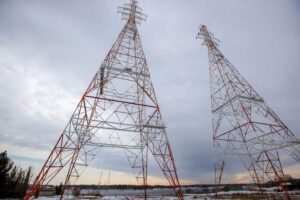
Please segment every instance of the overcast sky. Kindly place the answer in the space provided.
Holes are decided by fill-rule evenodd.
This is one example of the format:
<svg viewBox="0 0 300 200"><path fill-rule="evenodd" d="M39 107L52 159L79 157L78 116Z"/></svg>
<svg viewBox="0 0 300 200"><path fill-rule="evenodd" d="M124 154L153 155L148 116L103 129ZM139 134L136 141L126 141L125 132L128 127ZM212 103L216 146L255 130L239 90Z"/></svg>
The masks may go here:
<svg viewBox="0 0 300 200"><path fill-rule="evenodd" d="M300 138L300 125L299 121L300 111L300 64L300 1L294 0L252 0L229 0L225 1L213 0L141 0L140 4L147 16L147 22L142 24L139 29L150 72L174 154L179 175L184 183L211 183L213 179L213 163L209 79L207 50L200 40L195 39L200 24L204 24L221 40L220 49L295 134ZM120 31L124 23L117 13L117 7L123 4L126 0L58 0L46 1L30 0L26 1L0 0L0 151L6 150L18 165L25 167L34 166L36 173L40 168L67 122L80 98ZM130 170L123 153L119 151L103 150L87 172L81 183L98 183L98 175L101 168L105 177L111 169L111 183L132 183ZM240 182L250 180L242 165L236 159L232 159L231 164L227 167L224 180L228 182ZM294 176L300 177L299 166L285 156L283 160L286 171ZM150 167L151 183L163 183L162 175L158 171L156 164L150 158ZM109 151L112 156L106 157L104 151Z"/></svg>

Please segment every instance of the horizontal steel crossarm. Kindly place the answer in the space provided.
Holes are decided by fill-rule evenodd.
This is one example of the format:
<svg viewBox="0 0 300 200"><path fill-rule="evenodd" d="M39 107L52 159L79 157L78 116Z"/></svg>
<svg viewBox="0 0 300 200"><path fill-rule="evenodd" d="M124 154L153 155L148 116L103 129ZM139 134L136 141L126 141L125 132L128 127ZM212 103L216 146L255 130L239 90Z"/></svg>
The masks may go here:
<svg viewBox="0 0 300 200"><path fill-rule="evenodd" d="M231 155L245 156L249 155L249 152L245 152L245 148L241 147L242 148L235 148L231 150L228 150L227 148L226 154ZM259 149L255 150L251 149L251 152L250 152L252 156L256 155L261 154L262 151L275 151L283 148L284 147L281 147L277 148L269 148ZM251 145L248 145L248 147L251 147ZM242 151L246 153L244 153L240 152Z"/></svg>
<svg viewBox="0 0 300 200"><path fill-rule="evenodd" d="M258 143L249 144L248 142L247 146L251 148L251 153L253 155L260 154L263 150L270 151L274 151L287 148L288 147L292 147L298 145L296 144L284 144L286 145L278 144L270 144L265 142L264 145L265 145L264 147L260 149L261 148L255 148L257 149L252 148L251 147L255 145L259 145L262 143L260 142L256 142ZM242 147L238 147L240 148L235 147L234 149L230 150L227 149L227 154L236 155L249 155L246 153L244 154L237 151L242 151L246 150ZM236 142L237 143L243 144L245 142L241 141L238 141L222 139L218 139L218 141ZM270 146L273 145L272 147ZM268 146L270 147L265 147Z"/></svg>
<svg viewBox="0 0 300 200"><path fill-rule="evenodd" d="M214 113L222 108L227 104L231 102L237 98L239 98L249 100L263 103L265 101L261 98L250 97L239 95L237 95L228 100L224 103L215 109L212 110L213 114Z"/></svg>
<svg viewBox="0 0 300 200"><path fill-rule="evenodd" d="M113 72L111 73L110 71L110 76L109 78L111 79L107 79L108 82L114 79L122 80L134 83L136 81L131 78L133 77L127 74L125 74L121 72L119 73Z"/></svg>
<svg viewBox="0 0 300 200"><path fill-rule="evenodd" d="M129 54L123 53L119 51L112 50L111 52L114 53L124 55L128 57L134 58L138 60L139 58L140 60L144 59L144 57L140 57L135 55L131 55ZM103 66L107 67L111 67L109 66L103 65ZM128 47L123 47L126 48Z"/></svg>
<svg viewBox="0 0 300 200"><path fill-rule="evenodd" d="M289 147L293 147L297 145L298 144L289 144L283 145L281 144L272 148L265 148L266 151L273 151L283 149Z"/></svg>
<svg viewBox="0 0 300 200"><path fill-rule="evenodd" d="M254 101L263 103L265 101L261 98L256 98L255 96L251 97L244 96L240 95L237 95L238 97L244 99Z"/></svg>
<svg viewBox="0 0 300 200"><path fill-rule="evenodd" d="M241 143L245 143L245 141L241 139L241 140L227 139L221 139L217 138L214 140L221 141L234 142L236 142L239 143L237 142Z"/></svg>
<svg viewBox="0 0 300 200"><path fill-rule="evenodd" d="M102 65L111 72L111 70L119 72L125 72L129 74L140 75L145 76L143 77L148 77L149 79L150 75L151 74L140 73L142 72L136 72L131 69L133 68L119 68L108 66Z"/></svg>
<svg viewBox="0 0 300 200"><path fill-rule="evenodd" d="M142 125L142 127L149 128L161 129L165 129L166 127L165 126L161 126L151 125L145 124L147 125Z"/></svg>
<svg viewBox="0 0 300 200"><path fill-rule="evenodd" d="M249 156L249 153L245 152L244 149L234 149L237 150L244 150L242 151L246 153L235 152L237 151L233 152L235 151L226 151L227 156L228 155L243 156Z"/></svg>
<svg viewBox="0 0 300 200"><path fill-rule="evenodd" d="M107 143L103 143L87 142L89 143L84 144L89 146L104 147L111 147L115 148L130 149L138 149L142 148L140 146L130 145L123 145L117 144Z"/></svg>
<svg viewBox="0 0 300 200"><path fill-rule="evenodd" d="M300 145L300 139L294 139L296 140L288 141L286 142L293 145Z"/></svg>
<svg viewBox="0 0 300 200"><path fill-rule="evenodd" d="M138 130L138 126L136 126L137 129L136 130L127 128L128 129L124 128L109 127L97 126L93 125L89 125L88 127L90 128L93 129L100 128L98 129L110 130L121 131L128 132L139 133L141 132L139 128ZM154 126L150 127L145 127L147 128L164 129L164 127ZM88 125L83 125L76 123L73 124L76 125L81 125L83 127L87 127L87 126ZM151 131L143 131L143 133L154 133ZM117 124L121 125L123 124L119 123ZM134 127L129 127L132 128L136 128ZM142 127L144 127L143 125Z"/></svg>
<svg viewBox="0 0 300 200"><path fill-rule="evenodd" d="M145 77L149 78L146 74L139 72L134 72L132 68L128 68L118 69L117 67L118 71L114 70L111 71L107 71L109 72L109 76L106 81L108 82L114 79L123 80L130 82L135 82L135 78L138 77L140 79Z"/></svg>
<svg viewBox="0 0 300 200"><path fill-rule="evenodd" d="M103 100L117 102L126 104L130 104L139 106L146 107L159 108L156 106L146 104L142 104L133 102L124 101L113 99L103 97L99 97L86 95L84 96L88 98L93 98Z"/></svg>
<svg viewBox="0 0 300 200"><path fill-rule="evenodd" d="M96 127L101 127L101 125L107 125L113 127L115 125L120 125L127 126L132 128L136 128L140 127L138 126L137 125L133 123L131 124L122 122L118 122L103 120L99 120L91 119L90 122L90 124L95 122L100 124L102 124ZM75 118L74 116L72 119L79 120L83 119L79 117L77 117Z"/></svg>
<svg viewBox="0 0 300 200"><path fill-rule="evenodd" d="M134 101L136 100L136 96L129 94L119 93L114 91L106 90L105 93L105 98L108 99L112 98L114 99L118 98L119 99L123 99L123 101L129 102Z"/></svg>
<svg viewBox="0 0 300 200"><path fill-rule="evenodd" d="M215 137L215 139L219 140L230 141L239 141L237 140L223 139L219 139L219 137L221 137L231 132L235 131L235 130L247 125L251 123L252 124L259 124L269 126L270 124L263 123L259 122L247 122L243 124L230 130L223 133ZM277 132L284 130L287 127L285 127L278 125L275 124L271 126L276 127L282 128L282 129L270 132L266 134L261 135L250 139L245 140L248 142L252 142L251 141L264 137L266 137L267 135L271 135ZM250 134L252 133L248 133L246 134ZM290 136L289 134L288 136Z"/></svg>
<svg viewBox="0 0 300 200"><path fill-rule="evenodd" d="M110 127L97 126L93 125L88 125L90 126L85 125L81 127L87 127L92 129L96 128L94 129L98 129L113 130L119 131L130 132L140 132L140 130L135 130L122 128ZM74 125L81 125L76 123L75 123Z"/></svg>
<svg viewBox="0 0 300 200"><path fill-rule="evenodd" d="M90 120L91 123L95 122L98 123L102 123L101 125L97 126L93 125L89 125L89 127L94 128L100 128L107 129L120 130L127 131L140 132L139 128L143 128L160 129L166 129L166 127L164 126L150 125L148 124L140 125L125 123L116 122L112 122L104 120L92 120L94 119ZM114 125L117 125L128 126L126 130L126 128L120 129L114 127ZM73 117L72 119L79 120L83 118ZM139 130L131 130L128 128L137 129ZM76 123L73 125L81 125L81 124ZM104 125L107 125L111 127L104 127ZM88 126L86 125L82 125L83 126ZM143 132L145 132L144 130Z"/></svg>

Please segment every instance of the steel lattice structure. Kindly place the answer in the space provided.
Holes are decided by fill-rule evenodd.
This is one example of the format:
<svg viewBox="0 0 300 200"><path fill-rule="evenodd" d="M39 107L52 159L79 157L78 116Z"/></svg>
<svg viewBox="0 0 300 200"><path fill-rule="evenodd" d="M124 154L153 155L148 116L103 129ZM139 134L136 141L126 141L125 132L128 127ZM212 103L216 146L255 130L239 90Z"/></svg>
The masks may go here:
<svg viewBox="0 0 300 200"><path fill-rule="evenodd" d="M147 172L148 151L153 155L158 164L169 183L173 188L178 198L183 200L183 195L177 174L174 159L167 135L165 126L163 122L160 110L154 90L146 60L142 47L137 25L146 19L146 16L142 13L142 9L137 5L137 1L133 0L117 10L126 22L116 41L113 45L87 89L83 95L70 120L58 140L34 182L27 192L25 200L28 200L35 192L40 190L62 171L63 168L68 168L64 184L64 189L69 185L74 183L95 156L98 149L104 147L119 148L123 148L130 165L133 170L138 183L144 186L145 198L147 197Z"/></svg>
<svg viewBox="0 0 300 200"><path fill-rule="evenodd" d="M285 149L296 161L300 162L300 153L299 142L295 136L267 104L264 100L240 74L236 69L226 58L218 48L218 41L211 32L209 32L205 26L201 26L197 37L204 39L203 40L208 49L211 97L211 104L213 119L213 143L216 157L215 170L215 181L218 191L225 163L225 156L229 154L239 155L253 180L259 187L268 179L276 181L282 188L285 194L288 199L288 192L285 186L285 178L278 152L279 149Z"/></svg>

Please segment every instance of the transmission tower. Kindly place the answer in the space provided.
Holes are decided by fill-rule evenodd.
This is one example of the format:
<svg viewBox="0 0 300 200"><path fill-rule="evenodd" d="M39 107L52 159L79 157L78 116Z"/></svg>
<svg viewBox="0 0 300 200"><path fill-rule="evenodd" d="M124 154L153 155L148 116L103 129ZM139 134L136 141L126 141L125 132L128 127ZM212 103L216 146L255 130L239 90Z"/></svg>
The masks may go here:
<svg viewBox="0 0 300 200"><path fill-rule="evenodd" d="M288 198L288 192L285 186L285 178L278 151L279 149L283 149L289 153L296 161L300 162L300 149L296 141L299 141L295 136L273 111L264 100L240 74L236 69L226 58L218 48L218 41L211 32L209 32L205 26L201 26L197 37L204 39L203 40L208 49L211 97L211 106L213 118L213 142L216 160L215 167L215 181L218 192L222 176L225 163L225 157L228 155L238 155L247 169L254 182L261 188L262 184L265 183L266 179L275 180L282 188L285 193L285 197Z"/></svg>
<svg viewBox="0 0 300 200"><path fill-rule="evenodd" d="M69 184L74 184L91 161L96 155L96 151L103 147L119 148L123 148L138 183L143 186L146 199L147 195L147 178L148 172L147 168L148 156L148 151L152 154L167 180L174 190L179 200L183 199L183 195L177 174L173 156L166 132L166 128L163 122L158 102L154 90L146 60L142 47L137 25L146 20L146 16L142 13L142 9L137 5L137 1L132 0L117 9L126 22L117 39L108 53L77 106L72 116L51 152L44 165L27 192L25 199L27 200L35 193L39 191L63 170L63 168L67 168L67 172L64 184L64 191Z"/></svg>

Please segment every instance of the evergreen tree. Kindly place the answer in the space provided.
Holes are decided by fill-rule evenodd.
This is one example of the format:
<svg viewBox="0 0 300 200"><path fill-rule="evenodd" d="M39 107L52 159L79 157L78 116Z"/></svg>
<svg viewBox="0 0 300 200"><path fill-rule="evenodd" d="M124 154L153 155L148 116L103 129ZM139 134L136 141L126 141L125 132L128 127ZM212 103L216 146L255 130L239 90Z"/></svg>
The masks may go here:
<svg viewBox="0 0 300 200"><path fill-rule="evenodd" d="M21 197L25 196L26 192L28 188L30 179L32 174L32 167L29 167L26 173L26 175L24 179L24 181L22 187L21 193Z"/></svg>
<svg viewBox="0 0 300 200"><path fill-rule="evenodd" d="M13 166L13 167L9 174L9 179L8 179L6 184L7 186L7 197L14 197L16 192L16 188L19 180L18 177L18 170L16 166Z"/></svg>
<svg viewBox="0 0 300 200"><path fill-rule="evenodd" d="M8 158L7 153L5 150L4 152L0 153L0 199L3 198L20 198L20 199L24 197L29 184L30 178L31 178L32 168L30 167L29 166L28 170L24 170L21 168L16 167L12 161Z"/></svg>
<svg viewBox="0 0 300 200"><path fill-rule="evenodd" d="M18 172L17 180L14 190L13 195L10 197L16 197L21 198L22 196L22 191L21 191L23 187L24 178L24 174L25 174L22 168L20 168Z"/></svg>
<svg viewBox="0 0 300 200"><path fill-rule="evenodd" d="M10 171L13 167L13 163L7 156L7 152L5 151L1 153L0 154L0 198L5 198L8 194L8 180L10 179L10 175L9 173Z"/></svg>

